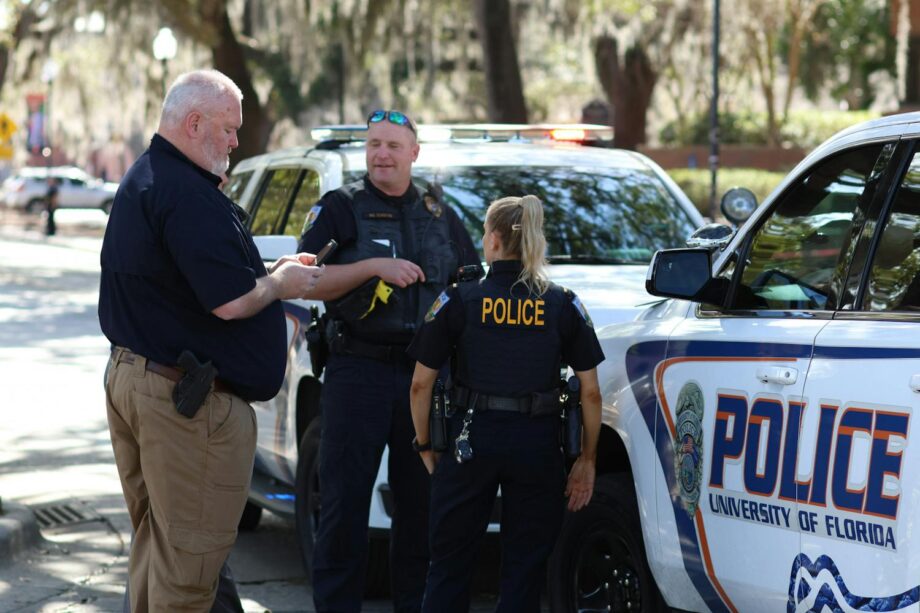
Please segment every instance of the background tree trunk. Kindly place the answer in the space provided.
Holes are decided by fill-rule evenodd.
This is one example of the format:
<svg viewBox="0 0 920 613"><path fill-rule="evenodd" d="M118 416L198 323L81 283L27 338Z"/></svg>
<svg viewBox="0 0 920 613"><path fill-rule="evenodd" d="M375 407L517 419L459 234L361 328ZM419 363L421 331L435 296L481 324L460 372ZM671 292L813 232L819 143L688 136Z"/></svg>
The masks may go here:
<svg viewBox="0 0 920 613"><path fill-rule="evenodd" d="M231 25L225 4L221 6L215 17L214 25L218 35L216 43L211 49L215 68L233 80L241 90L243 95L242 107L243 125L238 134L239 146L231 160L242 160L264 152L271 132L272 124L265 109L260 102L254 87L251 75L244 58L244 49L237 39Z"/></svg>
<svg viewBox="0 0 920 613"><path fill-rule="evenodd" d="M482 46L487 90L489 119L494 122L527 123L527 111L523 94L522 82L512 30L510 0L474 0L474 8L479 36Z"/></svg>
<svg viewBox="0 0 920 613"><path fill-rule="evenodd" d="M621 62L618 52L618 42L614 37L602 36L595 41L594 50L596 68L599 79L613 110L614 147L634 150L641 144L646 142L646 118L655 84L658 76L645 52L637 46L627 50Z"/></svg>

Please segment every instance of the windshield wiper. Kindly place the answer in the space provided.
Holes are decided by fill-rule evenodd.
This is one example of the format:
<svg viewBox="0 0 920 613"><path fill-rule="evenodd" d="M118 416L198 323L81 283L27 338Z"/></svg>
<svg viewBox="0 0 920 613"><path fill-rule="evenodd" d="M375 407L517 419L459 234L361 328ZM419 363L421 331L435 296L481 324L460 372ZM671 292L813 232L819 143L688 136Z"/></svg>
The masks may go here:
<svg viewBox="0 0 920 613"><path fill-rule="evenodd" d="M650 262L645 259L633 259L596 255L551 255L546 258L549 264L583 264L606 265L622 265L633 264L646 265Z"/></svg>

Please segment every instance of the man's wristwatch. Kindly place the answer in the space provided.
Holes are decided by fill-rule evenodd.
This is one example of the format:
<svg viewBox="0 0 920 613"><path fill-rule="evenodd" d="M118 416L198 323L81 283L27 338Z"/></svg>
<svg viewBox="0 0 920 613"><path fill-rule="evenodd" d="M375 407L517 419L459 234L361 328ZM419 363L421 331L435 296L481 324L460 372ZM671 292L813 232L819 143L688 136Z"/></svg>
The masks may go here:
<svg viewBox="0 0 920 613"><path fill-rule="evenodd" d="M414 437L412 441L412 447L415 452L421 452L431 450L431 443L430 441L423 443L419 443L417 437Z"/></svg>

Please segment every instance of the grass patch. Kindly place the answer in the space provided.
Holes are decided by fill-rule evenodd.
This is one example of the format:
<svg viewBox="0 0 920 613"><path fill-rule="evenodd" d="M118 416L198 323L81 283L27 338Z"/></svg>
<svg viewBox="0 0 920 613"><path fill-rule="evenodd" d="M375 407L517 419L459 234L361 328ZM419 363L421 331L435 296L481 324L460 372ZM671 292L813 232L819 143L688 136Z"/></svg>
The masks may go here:
<svg viewBox="0 0 920 613"><path fill-rule="evenodd" d="M744 168L727 168L718 170L716 195L718 199L729 189L736 187L745 187L751 190L757 197L758 203L762 202L770 194L786 175L786 173ZM709 215L709 203L711 183L711 174L709 169L672 169L667 172L683 190L703 216Z"/></svg>

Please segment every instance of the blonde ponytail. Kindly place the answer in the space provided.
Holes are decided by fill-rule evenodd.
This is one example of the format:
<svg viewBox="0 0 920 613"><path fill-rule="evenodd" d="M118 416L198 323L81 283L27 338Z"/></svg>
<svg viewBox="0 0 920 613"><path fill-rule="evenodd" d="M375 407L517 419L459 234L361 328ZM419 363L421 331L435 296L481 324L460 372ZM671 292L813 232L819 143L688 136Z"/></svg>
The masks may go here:
<svg viewBox="0 0 920 613"><path fill-rule="evenodd" d="M522 270L516 283L522 283L531 295L541 296L550 287L545 270L546 263L545 259L546 241L543 231L543 209L541 201L536 196L527 195L522 197L506 197L492 202L486 214L486 225L501 236L503 250L506 255L521 259Z"/></svg>

